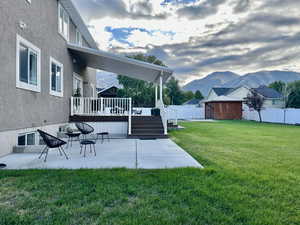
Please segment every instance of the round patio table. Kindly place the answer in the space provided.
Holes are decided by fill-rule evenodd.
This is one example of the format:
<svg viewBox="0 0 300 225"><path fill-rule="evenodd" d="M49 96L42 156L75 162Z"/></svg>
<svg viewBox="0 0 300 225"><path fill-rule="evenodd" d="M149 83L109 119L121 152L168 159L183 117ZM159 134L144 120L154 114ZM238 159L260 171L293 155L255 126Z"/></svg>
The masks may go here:
<svg viewBox="0 0 300 225"><path fill-rule="evenodd" d="M68 137L67 145L67 149L69 147L69 143L71 143L71 148L72 146L72 142L75 141L79 141L79 136L82 134L79 132L71 132L73 133L68 132L66 133L65 133Z"/></svg>

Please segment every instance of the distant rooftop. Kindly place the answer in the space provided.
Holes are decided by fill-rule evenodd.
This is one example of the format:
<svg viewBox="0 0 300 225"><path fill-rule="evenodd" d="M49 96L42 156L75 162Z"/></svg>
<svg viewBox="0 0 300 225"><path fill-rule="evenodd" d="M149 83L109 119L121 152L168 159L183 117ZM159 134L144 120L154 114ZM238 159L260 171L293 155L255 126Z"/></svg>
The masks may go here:
<svg viewBox="0 0 300 225"><path fill-rule="evenodd" d="M196 98L192 99L188 101L187 100L184 104L183 102L183 105L198 105L200 101L199 99L194 99Z"/></svg>
<svg viewBox="0 0 300 225"><path fill-rule="evenodd" d="M219 96L226 95L229 91L233 90L233 88L212 88L215 93Z"/></svg>
<svg viewBox="0 0 300 225"><path fill-rule="evenodd" d="M275 90L264 85L263 85L256 88L251 89L255 91L259 94L266 98L282 98L282 94Z"/></svg>

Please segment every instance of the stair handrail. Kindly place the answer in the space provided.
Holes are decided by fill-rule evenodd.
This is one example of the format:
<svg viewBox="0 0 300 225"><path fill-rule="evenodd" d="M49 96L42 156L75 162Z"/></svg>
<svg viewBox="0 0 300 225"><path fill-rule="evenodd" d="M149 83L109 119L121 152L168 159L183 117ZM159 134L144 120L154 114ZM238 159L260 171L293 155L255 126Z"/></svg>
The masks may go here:
<svg viewBox="0 0 300 225"><path fill-rule="evenodd" d="M164 130L164 134L167 135L167 112L165 107L162 101L160 100L158 100L157 103L157 108L161 109L160 110L160 114L163 125Z"/></svg>

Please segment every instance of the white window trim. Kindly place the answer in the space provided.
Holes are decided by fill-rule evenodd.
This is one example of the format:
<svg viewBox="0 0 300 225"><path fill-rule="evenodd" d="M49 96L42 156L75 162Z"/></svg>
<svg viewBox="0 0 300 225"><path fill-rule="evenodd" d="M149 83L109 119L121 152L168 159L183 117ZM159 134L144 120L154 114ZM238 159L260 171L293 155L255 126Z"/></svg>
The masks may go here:
<svg viewBox="0 0 300 225"><path fill-rule="evenodd" d="M64 88L63 84L64 85L63 79L64 75L63 76L64 72L64 69L63 64L59 62L55 59L52 57L50 57L49 72L49 87L50 89L49 94L57 97L63 97ZM51 80L52 72L52 63L56 64L57 66L61 67L61 92L55 91L52 90L52 78Z"/></svg>
<svg viewBox="0 0 300 225"><path fill-rule="evenodd" d="M37 146L39 142L38 143L39 138L38 140L39 136L38 137L37 132L28 132L24 133L19 133L17 137L17 144L18 144L18 138L21 136L25 136L25 145L18 145L19 146L24 146L22 147L29 146ZM27 143L28 135L31 135L29 134L33 134L35 135L34 140L35 138L35 144L33 145L28 145Z"/></svg>
<svg viewBox="0 0 300 225"><path fill-rule="evenodd" d="M83 46L83 37L80 31L76 28L76 44L80 46ZM78 41L78 33L80 38Z"/></svg>
<svg viewBox="0 0 300 225"><path fill-rule="evenodd" d="M16 49L16 87L19 88L36 92L41 92L41 50L34 45L17 34ZM20 44L22 44L29 48L37 53L37 85L34 85L30 84L20 81L20 59L19 61L20 54L19 50L20 48Z"/></svg>
<svg viewBox="0 0 300 225"><path fill-rule="evenodd" d="M83 78L79 75L75 73L73 73L73 80L75 78L81 81L81 97L83 97ZM71 92L74 92L74 85L73 87L73 91Z"/></svg>
<svg viewBox="0 0 300 225"><path fill-rule="evenodd" d="M58 4L58 33L67 41L69 41L70 31L70 17L64 7L59 3ZM61 7L66 14L67 14L68 18L68 29L67 36L64 35L63 30L61 33L60 28L60 11Z"/></svg>

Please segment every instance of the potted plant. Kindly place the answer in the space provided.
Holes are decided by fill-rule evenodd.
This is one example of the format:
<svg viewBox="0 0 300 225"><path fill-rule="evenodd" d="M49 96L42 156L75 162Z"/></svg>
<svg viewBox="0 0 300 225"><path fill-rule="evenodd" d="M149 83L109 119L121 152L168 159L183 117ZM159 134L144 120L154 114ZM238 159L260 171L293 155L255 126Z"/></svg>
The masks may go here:
<svg viewBox="0 0 300 225"><path fill-rule="evenodd" d="M81 97L81 89L80 88L76 88L73 93L73 97Z"/></svg>

